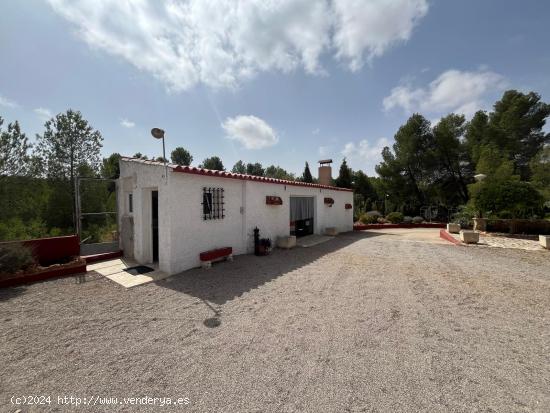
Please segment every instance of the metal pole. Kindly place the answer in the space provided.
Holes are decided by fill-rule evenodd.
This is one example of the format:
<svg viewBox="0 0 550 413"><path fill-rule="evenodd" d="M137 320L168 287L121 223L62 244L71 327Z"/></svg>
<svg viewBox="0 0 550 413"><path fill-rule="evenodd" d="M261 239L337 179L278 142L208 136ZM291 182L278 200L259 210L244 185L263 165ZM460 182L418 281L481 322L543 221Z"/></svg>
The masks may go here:
<svg viewBox="0 0 550 413"><path fill-rule="evenodd" d="M168 177L167 179L168 171L167 162L165 150L165 140L164 135L162 139L163 143L163 158L165 166L165 177L167 183Z"/></svg>
<svg viewBox="0 0 550 413"><path fill-rule="evenodd" d="M75 200L75 226L76 232L79 238L80 241L81 237L81 218L80 191L80 178L75 176L74 185L75 197L74 202Z"/></svg>

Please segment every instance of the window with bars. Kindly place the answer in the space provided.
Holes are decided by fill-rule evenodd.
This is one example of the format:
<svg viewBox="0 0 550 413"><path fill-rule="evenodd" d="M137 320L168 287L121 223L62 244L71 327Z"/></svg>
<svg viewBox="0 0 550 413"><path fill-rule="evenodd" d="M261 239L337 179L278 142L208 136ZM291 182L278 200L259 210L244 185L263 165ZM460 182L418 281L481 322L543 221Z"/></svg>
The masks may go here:
<svg viewBox="0 0 550 413"><path fill-rule="evenodd" d="M203 220L222 219L225 217L224 210L224 188L215 188L203 187L203 199L202 203L203 209Z"/></svg>

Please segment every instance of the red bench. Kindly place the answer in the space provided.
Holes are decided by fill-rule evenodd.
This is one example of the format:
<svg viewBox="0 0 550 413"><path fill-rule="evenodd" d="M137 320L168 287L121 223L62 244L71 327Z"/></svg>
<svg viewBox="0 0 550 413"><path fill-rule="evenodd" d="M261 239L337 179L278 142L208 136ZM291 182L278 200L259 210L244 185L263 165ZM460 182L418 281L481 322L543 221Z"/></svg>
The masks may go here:
<svg viewBox="0 0 550 413"><path fill-rule="evenodd" d="M200 253L199 255L201 263L203 268L210 268L213 262L218 261L226 258L229 262L233 260L232 251L232 247L225 247L221 248L212 250Z"/></svg>

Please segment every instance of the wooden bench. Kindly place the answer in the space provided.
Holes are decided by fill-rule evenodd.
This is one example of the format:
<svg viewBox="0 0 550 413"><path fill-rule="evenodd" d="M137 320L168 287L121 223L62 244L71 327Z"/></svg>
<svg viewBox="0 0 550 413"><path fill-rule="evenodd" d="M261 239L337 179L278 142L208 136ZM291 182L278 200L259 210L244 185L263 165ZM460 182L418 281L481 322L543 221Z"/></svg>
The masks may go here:
<svg viewBox="0 0 550 413"><path fill-rule="evenodd" d="M213 262L219 261L225 259L229 261L233 261L232 247L226 247L203 252L199 254L202 268L210 268Z"/></svg>

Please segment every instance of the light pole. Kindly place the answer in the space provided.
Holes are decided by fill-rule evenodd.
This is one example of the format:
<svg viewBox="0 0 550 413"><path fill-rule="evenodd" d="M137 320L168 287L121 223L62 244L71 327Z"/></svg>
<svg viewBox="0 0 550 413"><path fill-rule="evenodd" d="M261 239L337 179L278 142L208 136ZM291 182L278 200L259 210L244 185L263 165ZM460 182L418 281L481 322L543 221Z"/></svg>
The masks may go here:
<svg viewBox="0 0 550 413"><path fill-rule="evenodd" d="M166 183L168 178L167 179L168 172L167 163L165 151L165 141L164 137L165 135L165 131L159 128L153 128L151 131L152 136L156 139L162 139L163 151L163 159L165 167L165 175Z"/></svg>

